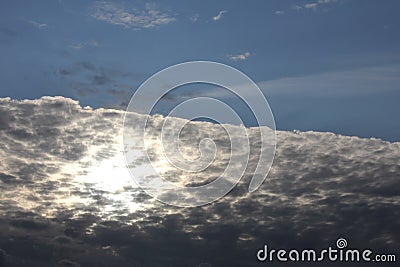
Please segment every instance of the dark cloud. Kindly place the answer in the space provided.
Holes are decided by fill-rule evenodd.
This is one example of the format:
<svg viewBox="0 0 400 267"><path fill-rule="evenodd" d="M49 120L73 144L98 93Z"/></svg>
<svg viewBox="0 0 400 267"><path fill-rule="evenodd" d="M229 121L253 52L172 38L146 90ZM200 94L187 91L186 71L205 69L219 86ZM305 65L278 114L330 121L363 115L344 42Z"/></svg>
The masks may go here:
<svg viewBox="0 0 400 267"><path fill-rule="evenodd" d="M103 85L113 82L113 80L111 78L104 74L97 74L92 77L93 81L96 85Z"/></svg>
<svg viewBox="0 0 400 267"><path fill-rule="evenodd" d="M82 68L87 70L92 71L96 70L96 66L93 63L85 61L84 61L77 63L77 66L83 67Z"/></svg>
<svg viewBox="0 0 400 267"><path fill-rule="evenodd" d="M111 104L110 107L113 108L122 110L126 110L127 107L130 100L130 99L135 91L132 87L122 86L123 87L117 89L115 88L108 89L107 92L111 97L115 99L115 103Z"/></svg>
<svg viewBox="0 0 400 267"><path fill-rule="evenodd" d="M2 27L0 27L0 32L1 34L6 36L9 37L14 37L18 34L16 32L8 28Z"/></svg>
<svg viewBox="0 0 400 267"><path fill-rule="evenodd" d="M91 87L91 85L83 84L72 84L71 86L74 90L75 91L77 96L82 97L87 97L95 95L99 93L99 90L97 90Z"/></svg>
<svg viewBox="0 0 400 267"><path fill-rule="evenodd" d="M0 26L0 43L10 45L16 42L16 38L18 34L15 30L9 28L3 27Z"/></svg>
<svg viewBox="0 0 400 267"><path fill-rule="evenodd" d="M60 75L65 75L63 76L70 75L74 72L72 70L64 69L60 69L59 72Z"/></svg>
<svg viewBox="0 0 400 267"><path fill-rule="evenodd" d="M9 128L9 125L12 120L12 117L11 117L6 109L0 108L0 130L4 130Z"/></svg>
<svg viewBox="0 0 400 267"><path fill-rule="evenodd" d="M80 99L84 98L86 100L94 96L101 96L102 98L101 103L95 102L96 105L100 105L103 107L107 107L119 109L125 109L127 105L125 103L130 97L134 90L146 76L144 73L133 73L124 71L120 69L107 66L98 65L89 61L79 61L72 64L60 67L54 71L66 86L72 89L75 96ZM91 104L94 101L90 101Z"/></svg>
<svg viewBox="0 0 400 267"><path fill-rule="evenodd" d="M106 91L111 95L118 97L125 98L129 96L129 95L133 93L131 92L134 91L130 88L126 88L126 90L110 89Z"/></svg>
<svg viewBox="0 0 400 267"><path fill-rule="evenodd" d="M258 157L260 128L248 128L252 150L249 165L242 180L227 196L213 203L197 208L176 208L155 201L135 186L125 169L120 144L123 111L82 108L77 101L60 97L45 97L41 99L18 101L0 98L0 131L2 138L0 153L1 164L0 183L0 266L227 266L259 266L255 253L265 244L274 249L311 248L320 249L335 245L337 237L345 237L352 248L369 248L380 253L397 253L400 242L400 161L400 143L390 143L375 139L364 139L317 132L277 132L278 145L272 169L265 183L255 193L248 193L247 188ZM182 146L190 152L203 137L213 138L218 147L217 161L210 168L194 177L173 171L167 175L174 181L190 184L207 181L223 170L227 155L230 151L228 142L221 126L203 122L193 122L182 130ZM152 116L149 124L155 137L164 120L163 116ZM135 115L138 121L145 118L140 115ZM154 159L160 156L154 151ZM372 263L366 266L379 266Z"/></svg>

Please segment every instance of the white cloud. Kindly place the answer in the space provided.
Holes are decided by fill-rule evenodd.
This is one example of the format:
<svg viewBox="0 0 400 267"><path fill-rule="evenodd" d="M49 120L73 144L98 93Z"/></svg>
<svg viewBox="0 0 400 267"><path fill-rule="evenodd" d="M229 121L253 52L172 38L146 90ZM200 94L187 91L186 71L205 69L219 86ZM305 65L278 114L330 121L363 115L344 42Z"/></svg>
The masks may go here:
<svg viewBox="0 0 400 267"><path fill-rule="evenodd" d="M228 58L235 61L244 60L245 60L252 55L251 54L250 52L246 52L242 54L228 55Z"/></svg>
<svg viewBox="0 0 400 267"><path fill-rule="evenodd" d="M222 18L223 14L227 13L229 11L223 10L221 11L220 11L217 15L213 17L213 20L216 21L220 20Z"/></svg>
<svg viewBox="0 0 400 267"><path fill-rule="evenodd" d="M275 11L274 14L277 15L282 15L286 12L279 10L277 11Z"/></svg>
<svg viewBox="0 0 400 267"><path fill-rule="evenodd" d="M317 5L319 4L315 3L308 3L303 6L308 9L313 9L317 8Z"/></svg>
<svg viewBox="0 0 400 267"><path fill-rule="evenodd" d="M100 21L103 21L111 24L118 25L128 28L138 29L145 28L153 28L162 25L169 24L177 19L166 13L164 13L156 9L153 5L147 4L143 10L132 9L128 9L117 4L112 2L99 1L94 4L91 15L94 18Z"/></svg>
<svg viewBox="0 0 400 267"><path fill-rule="evenodd" d="M91 40L87 41L78 43L75 43L68 46L71 48L76 49L78 50L83 48L94 47L98 47L101 45L95 40Z"/></svg>
<svg viewBox="0 0 400 267"><path fill-rule="evenodd" d="M337 0L318 0L318 1L311 3L306 3L304 6L304 8L309 9L315 9L322 5L324 5L332 3L337 2Z"/></svg>
<svg viewBox="0 0 400 267"><path fill-rule="evenodd" d="M44 29L48 27L48 25L44 23L40 23L35 21L29 21L30 24L39 29Z"/></svg>

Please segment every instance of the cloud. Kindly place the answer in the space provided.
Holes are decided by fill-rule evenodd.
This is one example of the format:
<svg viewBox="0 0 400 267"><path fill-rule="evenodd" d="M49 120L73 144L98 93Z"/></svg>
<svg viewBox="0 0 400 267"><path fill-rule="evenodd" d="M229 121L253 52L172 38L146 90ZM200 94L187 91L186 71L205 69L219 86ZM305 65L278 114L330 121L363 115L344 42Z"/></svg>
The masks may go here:
<svg viewBox="0 0 400 267"><path fill-rule="evenodd" d="M277 11L275 11L274 14L277 15L282 15L286 12L279 10Z"/></svg>
<svg viewBox="0 0 400 267"><path fill-rule="evenodd" d="M40 23L32 20L33 21L29 21L30 24L39 29L44 29L48 27L48 25L44 23Z"/></svg>
<svg viewBox="0 0 400 267"><path fill-rule="evenodd" d="M100 21L106 22L115 25L119 25L125 28L141 29L144 28L153 28L159 26L168 24L176 20L173 16L166 13L163 13L150 4L146 4L144 10L128 9L124 7L112 2L99 1L94 4L92 9L91 16L96 19Z"/></svg>
<svg viewBox="0 0 400 267"><path fill-rule="evenodd" d="M315 10L319 7L325 5L330 4L336 2L338 2L338 0L319 0L317 1L311 2L300 5L292 5L291 8L292 10L299 11L304 9Z"/></svg>
<svg viewBox="0 0 400 267"><path fill-rule="evenodd" d="M1 34L7 37L11 38L16 36L17 34L18 33L13 30L8 28L2 27L0 27L0 34Z"/></svg>
<svg viewBox="0 0 400 267"><path fill-rule="evenodd" d="M327 4L339 1L337 0L318 0L317 3L320 4Z"/></svg>
<svg viewBox="0 0 400 267"><path fill-rule="evenodd" d="M99 73L101 74L97 74L92 77L93 81L95 85L104 85L108 83L113 82L113 79L107 75L103 73Z"/></svg>
<svg viewBox="0 0 400 267"><path fill-rule="evenodd" d="M303 9L303 7L299 5L293 5L291 8L295 10L299 10Z"/></svg>
<svg viewBox="0 0 400 267"><path fill-rule="evenodd" d="M319 4L315 3L308 3L303 6L308 9L313 9L317 8L317 5Z"/></svg>
<svg viewBox="0 0 400 267"><path fill-rule="evenodd" d="M58 72L60 75L65 76L73 74L74 73L70 70L66 69L60 69Z"/></svg>
<svg viewBox="0 0 400 267"><path fill-rule="evenodd" d="M222 18L223 14L227 13L229 11L223 10L221 11L215 16L213 18L214 21L218 21Z"/></svg>
<svg viewBox="0 0 400 267"><path fill-rule="evenodd" d="M200 16L199 14L195 14L191 16L190 17L189 19L193 22L197 22L199 20Z"/></svg>
<svg viewBox="0 0 400 267"><path fill-rule="evenodd" d="M318 95L329 95L334 96L343 95L366 94L376 92L398 91L400 80L398 73L400 70L400 65L389 65L385 66L381 66L340 71L334 71L323 73L309 75L301 77L290 77L257 83L262 88L269 94L291 94L296 93Z"/></svg>
<svg viewBox="0 0 400 267"><path fill-rule="evenodd" d="M306 75L298 77L286 77L278 79L257 82L257 84L266 95L290 95L297 94L305 96L307 95L314 96L345 96L356 95L361 96L365 94L392 92L399 92L400 78L398 74L400 71L400 65L385 65L381 66L345 70L338 70ZM246 59L246 54L241 55L234 55L236 60L241 60ZM219 91L219 97L229 96L229 91ZM252 93L250 90L246 96L251 97ZM240 85L243 87L249 86L247 85Z"/></svg>
<svg viewBox="0 0 400 267"><path fill-rule="evenodd" d="M337 2L337 0L318 0L318 1L310 3L305 3L303 7L307 9L315 9L320 6L323 5L324 5L332 3Z"/></svg>
<svg viewBox="0 0 400 267"><path fill-rule="evenodd" d="M79 50L85 48L96 48L100 46L99 42L98 42L95 40L90 40L88 41L77 43L72 44L67 47L69 47L73 49Z"/></svg>
<svg viewBox="0 0 400 267"><path fill-rule="evenodd" d="M346 237L351 248L370 249L384 253L398 253L400 224L399 173L400 143L385 142L377 139L367 139L317 132L277 132L278 144L272 169L265 183L251 195L247 190L259 153L259 134L264 128L247 128L251 150L248 168L239 184L227 196L212 204L196 208L177 208L154 201L135 185L126 169L121 146L122 110L82 108L77 101L61 97L44 97L40 99L19 101L8 98L0 98L0 133L2 137L0 153L0 263L6 266L53 266L57 263L61 266L247 266L258 263L255 254L265 243L271 248L320 248L334 247L337 238ZM184 152L198 152L198 142L204 138L212 138L219 149L214 163L203 172L192 175L174 169L169 172L170 179L190 184L208 181L222 172L230 154L230 142L220 125L194 121L181 130L181 147ZM164 120L163 116L150 116L149 126L151 137L157 137ZM132 114L132 118L139 123L131 125L133 130L147 116ZM161 151L151 155L158 161L163 156ZM148 252L157 251L157 257ZM157 148L154 142L149 148Z"/></svg>
<svg viewBox="0 0 400 267"><path fill-rule="evenodd" d="M105 107L111 107L125 110L127 104L134 90L147 75L143 73L135 73L123 70L118 67L108 65L106 66L98 65L90 61L79 61L74 63L58 67L54 69L54 73L56 74L58 79L70 89L75 97L90 103L92 103L93 98L96 97L96 104ZM99 94L104 97L98 98ZM115 94L117 91L122 93Z"/></svg>
<svg viewBox="0 0 400 267"><path fill-rule="evenodd" d="M228 58L235 61L244 60L245 60L252 55L251 54L250 52L246 52L242 54L228 55Z"/></svg>

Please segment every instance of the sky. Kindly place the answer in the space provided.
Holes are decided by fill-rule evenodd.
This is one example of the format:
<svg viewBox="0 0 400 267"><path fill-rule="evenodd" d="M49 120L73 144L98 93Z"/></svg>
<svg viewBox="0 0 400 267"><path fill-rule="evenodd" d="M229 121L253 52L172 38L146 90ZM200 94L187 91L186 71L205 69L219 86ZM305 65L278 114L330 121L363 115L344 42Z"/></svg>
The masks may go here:
<svg viewBox="0 0 400 267"><path fill-rule="evenodd" d="M400 20L398 14L400 3L396 1L356 1L348 0L278 1L139 1L9 1L0 2L0 78L1 82L0 97L10 97L16 99L33 99L45 95L70 97L92 107L113 107L124 109L133 93L141 83L153 74L169 66L187 61L202 60L214 61L230 65L244 72L258 84L267 98L275 116L277 128L287 130L318 130L365 137L375 137L393 141L400 141L399 124L392 117L400 112L400 107L397 103L400 95L399 81L400 59ZM185 90L188 95L207 94L217 89L192 88ZM246 119L248 126L255 126L250 117Z"/></svg>
<svg viewBox="0 0 400 267"><path fill-rule="evenodd" d="M317 249L336 248L339 237L347 240L349 248L370 249L376 254L393 254L399 259L400 226L400 126L397 118L400 113L400 32L399 1L314 0L272 1L101 1L63 0L43 1L1 0L0 8L0 266L181 266L201 267L266 265L257 260L256 253L267 244L270 249ZM177 105L195 97L213 97L224 102L242 117L245 126L255 126L256 122L248 107L236 95L221 87L197 83L176 88L161 99L149 116L133 112L125 112L131 97L142 83L152 75L172 65L195 60L219 62L237 68L255 81L268 101L275 119L276 130L271 139L269 127L248 127L162 117ZM226 185L239 176L239 183L223 197L209 204L191 208L169 205L156 199L176 199L182 202L202 199L189 191L163 191L155 179L157 174L172 184L195 189L219 180ZM248 190L259 168L267 178L253 193ZM241 89L247 100L262 99L245 85ZM154 88L143 93L141 99L152 98L161 88ZM358 262L347 266L382 266L378 263ZM204 106L204 114L213 113L213 107ZM309 262L300 262L295 266L309 266ZM387 262L384 266L397 266L396 262Z"/></svg>

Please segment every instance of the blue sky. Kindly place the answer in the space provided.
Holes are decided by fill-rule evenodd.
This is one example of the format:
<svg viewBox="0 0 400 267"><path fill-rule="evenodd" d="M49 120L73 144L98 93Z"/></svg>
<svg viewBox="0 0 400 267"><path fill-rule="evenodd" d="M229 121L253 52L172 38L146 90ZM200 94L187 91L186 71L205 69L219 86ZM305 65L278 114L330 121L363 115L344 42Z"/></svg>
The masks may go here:
<svg viewBox="0 0 400 267"><path fill-rule="evenodd" d="M331 131L342 134L381 138L387 140L400 140L400 126L396 119L400 111L400 32L399 1L312 0L302 1L79 1L29 1L12 0L0 2L0 97L25 98L36 98L46 95L61 95L77 99L84 105L114 107L123 108L136 88L148 77L166 67L182 62L196 60L209 60L228 64L244 72L257 82L269 101L273 111L278 129ZM215 93L216 88L191 87L175 93L175 97ZM229 96L222 94L219 98L229 100Z"/></svg>

